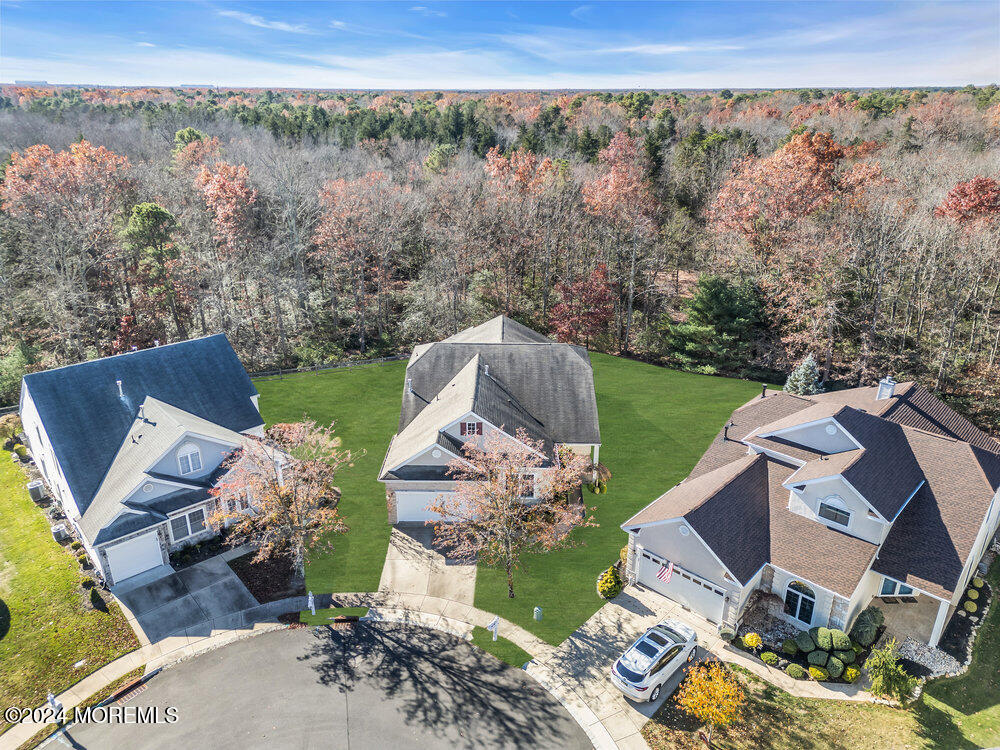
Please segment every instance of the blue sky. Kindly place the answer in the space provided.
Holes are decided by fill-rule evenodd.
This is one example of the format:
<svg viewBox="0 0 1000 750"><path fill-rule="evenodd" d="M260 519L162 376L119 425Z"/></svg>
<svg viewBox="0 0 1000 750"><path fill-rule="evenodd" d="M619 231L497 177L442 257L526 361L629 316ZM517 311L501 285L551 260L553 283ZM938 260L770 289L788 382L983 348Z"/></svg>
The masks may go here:
<svg viewBox="0 0 1000 750"><path fill-rule="evenodd" d="M493 88L671 88L954 85L991 83L1000 79L1000 3L996 2L663 2L368 2L83 2L0 0L0 80L41 79L51 82L126 85L215 84L225 86L476 89Z"/></svg>

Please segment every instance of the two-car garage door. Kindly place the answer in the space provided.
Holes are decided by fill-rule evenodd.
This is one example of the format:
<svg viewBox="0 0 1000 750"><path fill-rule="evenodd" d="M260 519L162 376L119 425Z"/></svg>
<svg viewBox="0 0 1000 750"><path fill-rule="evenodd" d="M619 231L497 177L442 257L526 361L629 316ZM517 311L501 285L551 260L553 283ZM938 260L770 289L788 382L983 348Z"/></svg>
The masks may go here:
<svg viewBox="0 0 1000 750"><path fill-rule="evenodd" d="M722 622L726 596L726 592L706 579L698 577L675 564L668 582L661 580L656 574L670 563L642 549L638 557L637 581L641 584L673 600L716 623Z"/></svg>
<svg viewBox="0 0 1000 750"><path fill-rule="evenodd" d="M158 536L155 532L137 537L105 548L111 575L115 584L119 583L128 578L163 564L163 558Z"/></svg>

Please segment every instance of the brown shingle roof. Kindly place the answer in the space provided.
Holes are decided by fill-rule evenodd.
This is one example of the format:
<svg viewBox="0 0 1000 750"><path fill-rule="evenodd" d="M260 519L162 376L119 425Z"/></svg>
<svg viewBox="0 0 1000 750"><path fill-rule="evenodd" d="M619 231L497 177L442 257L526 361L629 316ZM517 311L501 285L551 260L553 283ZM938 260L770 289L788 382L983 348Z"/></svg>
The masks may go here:
<svg viewBox="0 0 1000 750"><path fill-rule="evenodd" d="M792 474L788 480L790 484L804 482L811 480L834 476L840 473L849 467L863 455L864 451L860 449L846 451L836 454L822 456L807 463Z"/></svg>

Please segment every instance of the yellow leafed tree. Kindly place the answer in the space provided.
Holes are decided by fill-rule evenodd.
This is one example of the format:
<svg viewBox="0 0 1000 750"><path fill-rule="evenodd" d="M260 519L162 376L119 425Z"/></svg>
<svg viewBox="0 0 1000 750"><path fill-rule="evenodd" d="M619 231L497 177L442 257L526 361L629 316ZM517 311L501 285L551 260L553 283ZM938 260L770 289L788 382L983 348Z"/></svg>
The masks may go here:
<svg viewBox="0 0 1000 750"><path fill-rule="evenodd" d="M740 707L745 700L745 696L734 675L719 662L702 662L692 668L678 690L677 703L697 719L708 726L708 736L706 741L710 746L712 731L715 726L727 726L738 719Z"/></svg>

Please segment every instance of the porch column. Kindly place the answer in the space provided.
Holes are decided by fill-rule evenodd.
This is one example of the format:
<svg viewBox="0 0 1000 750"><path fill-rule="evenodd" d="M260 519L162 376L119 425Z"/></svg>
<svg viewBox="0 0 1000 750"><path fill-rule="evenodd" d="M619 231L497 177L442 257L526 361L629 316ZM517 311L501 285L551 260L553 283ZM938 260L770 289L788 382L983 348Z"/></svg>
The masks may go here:
<svg viewBox="0 0 1000 750"><path fill-rule="evenodd" d="M593 462L596 466L599 462L599 455L600 445L593 445Z"/></svg>
<svg viewBox="0 0 1000 750"><path fill-rule="evenodd" d="M930 638L928 643L932 648L936 648L942 634L945 624L949 607L949 603L943 600L939 602L939 607Z"/></svg>

